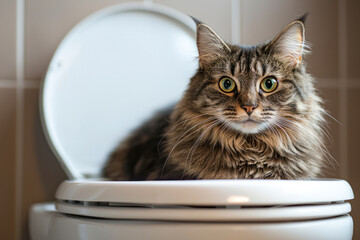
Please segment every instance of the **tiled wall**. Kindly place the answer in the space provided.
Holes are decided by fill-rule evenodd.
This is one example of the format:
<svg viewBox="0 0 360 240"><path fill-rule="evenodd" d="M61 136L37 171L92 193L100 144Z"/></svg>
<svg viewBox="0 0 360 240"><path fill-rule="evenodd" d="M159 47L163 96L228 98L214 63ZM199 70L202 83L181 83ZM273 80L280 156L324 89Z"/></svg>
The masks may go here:
<svg viewBox="0 0 360 240"><path fill-rule="evenodd" d="M57 46L69 30L84 17L101 8L124 1L114 0L26 0L1 0L0 5L0 30L1 34L0 51L0 157L2 165L0 169L0 239L29 239L27 225L28 208L34 203L53 200L56 187L66 177L47 145L41 130L38 111L39 83ZM317 84L329 111L341 124L337 123L329 118L329 129L332 139L327 145L340 166L329 170L326 176L343 178L349 180L356 194L360 191L360 180L358 154L360 131L360 75L359 70L360 44L360 14L360 0L198 0L154 0L155 3L163 4L197 17L205 22L227 41L254 44L273 37L284 25L307 11L311 13L307 25L306 35L312 46L313 54L307 58L310 71L317 79ZM355 226L360 224L360 199L352 201ZM355 228L355 239L360 238L359 228Z"/></svg>

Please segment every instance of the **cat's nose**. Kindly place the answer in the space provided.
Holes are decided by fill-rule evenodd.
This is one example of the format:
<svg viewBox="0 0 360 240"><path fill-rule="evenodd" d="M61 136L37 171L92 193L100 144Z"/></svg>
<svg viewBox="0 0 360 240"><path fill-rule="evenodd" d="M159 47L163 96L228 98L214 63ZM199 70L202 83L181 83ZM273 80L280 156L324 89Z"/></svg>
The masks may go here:
<svg viewBox="0 0 360 240"><path fill-rule="evenodd" d="M251 114L254 110L255 108L256 110L257 106L251 105L245 105L241 106L246 112L250 117Z"/></svg>

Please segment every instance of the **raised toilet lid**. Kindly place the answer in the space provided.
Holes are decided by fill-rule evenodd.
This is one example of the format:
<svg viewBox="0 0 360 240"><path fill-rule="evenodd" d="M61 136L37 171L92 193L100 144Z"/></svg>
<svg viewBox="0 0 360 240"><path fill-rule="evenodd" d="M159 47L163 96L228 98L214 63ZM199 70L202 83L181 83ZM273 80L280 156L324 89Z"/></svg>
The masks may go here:
<svg viewBox="0 0 360 240"><path fill-rule="evenodd" d="M112 6L96 13L85 19L72 30L64 39L56 51L52 59L44 79L40 102L42 124L49 143L69 177L73 179L99 176L104 163L110 153L122 139L132 130L157 111L174 103L180 98L197 67L197 53L195 31L195 24L189 16L166 7L147 3L131 3Z"/></svg>

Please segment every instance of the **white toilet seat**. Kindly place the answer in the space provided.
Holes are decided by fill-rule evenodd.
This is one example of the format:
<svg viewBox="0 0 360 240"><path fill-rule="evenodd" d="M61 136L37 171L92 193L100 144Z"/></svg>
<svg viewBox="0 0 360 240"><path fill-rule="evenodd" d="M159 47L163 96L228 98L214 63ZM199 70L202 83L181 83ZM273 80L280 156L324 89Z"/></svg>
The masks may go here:
<svg viewBox="0 0 360 240"><path fill-rule="evenodd" d="M345 180L331 179L307 180L214 180L193 180L171 181L114 181L94 180L88 179L86 180L78 180L64 181L59 187L56 193L56 199L61 200L77 201L100 202L112 202L139 205L143 204L166 205L199 206L229 206L233 205L250 206L298 205L299 204L321 204L331 202L342 202L353 198L353 193L349 184Z"/></svg>
<svg viewBox="0 0 360 240"><path fill-rule="evenodd" d="M345 180L317 180L301 181L279 180L213 180L179 181L117 182L85 180L65 181L58 189L56 196L57 200L56 207L59 212L69 214L91 217L96 217L114 219L133 219L187 221L256 221L261 222L303 220L326 218L348 214L351 210L350 204L344 201L354 198L350 185Z"/></svg>

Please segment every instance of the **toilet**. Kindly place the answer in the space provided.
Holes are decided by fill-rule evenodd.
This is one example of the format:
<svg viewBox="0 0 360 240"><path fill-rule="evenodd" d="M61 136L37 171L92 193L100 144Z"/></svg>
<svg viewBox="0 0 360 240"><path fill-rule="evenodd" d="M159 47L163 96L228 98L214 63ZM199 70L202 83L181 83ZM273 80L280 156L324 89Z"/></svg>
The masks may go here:
<svg viewBox="0 0 360 240"><path fill-rule="evenodd" d="M263 239L287 240L292 239L332 239L352 240L353 228L350 200L354 198L352 188L346 181L338 179L292 180L207 180L114 182L101 178L101 170L109 154L126 135L157 111L178 101L197 67L197 53L195 33L195 25L190 17L173 9L150 3L129 3L108 7L88 17L71 30L59 46L52 59L43 81L40 99L40 112L43 129L49 145L69 178L58 187L55 202L35 204L31 207L29 217L29 231L32 240L48 240L151 239L161 240L205 239L209 240L246 239L258 240Z"/></svg>

